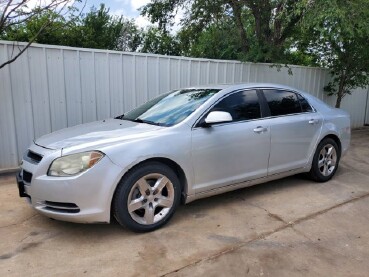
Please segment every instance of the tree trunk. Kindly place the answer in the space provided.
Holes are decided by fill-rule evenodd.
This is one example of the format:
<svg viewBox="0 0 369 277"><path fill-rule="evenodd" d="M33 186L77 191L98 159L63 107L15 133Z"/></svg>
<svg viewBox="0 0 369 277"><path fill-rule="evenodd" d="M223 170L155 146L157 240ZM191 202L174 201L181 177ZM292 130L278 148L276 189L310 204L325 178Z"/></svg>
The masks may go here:
<svg viewBox="0 0 369 277"><path fill-rule="evenodd" d="M241 6L240 6L238 1L236 1L232 0L228 2L232 9L234 14L234 19L240 35L242 44L242 50L245 54L246 53L249 51L249 44L245 29L244 28L242 21Z"/></svg>
<svg viewBox="0 0 369 277"><path fill-rule="evenodd" d="M255 20L255 33L260 45L265 45L272 46L272 38L273 40L272 31L270 25L271 20L272 16L272 8L270 0L261 0L259 1L246 1L247 6L250 8Z"/></svg>
<svg viewBox="0 0 369 277"><path fill-rule="evenodd" d="M336 108L340 108L341 102L343 98L345 95L346 76L345 70L341 70L339 85L337 93L337 97L335 106Z"/></svg>
<svg viewBox="0 0 369 277"><path fill-rule="evenodd" d="M282 32L282 24L281 19L280 17L283 11L283 2L279 2L281 3L278 3L275 9L274 24L274 32L273 37L274 45L279 45L281 44L280 40Z"/></svg>
<svg viewBox="0 0 369 277"><path fill-rule="evenodd" d="M341 95L337 95L336 104L335 103L335 108L340 108L342 99L343 99L343 96Z"/></svg>

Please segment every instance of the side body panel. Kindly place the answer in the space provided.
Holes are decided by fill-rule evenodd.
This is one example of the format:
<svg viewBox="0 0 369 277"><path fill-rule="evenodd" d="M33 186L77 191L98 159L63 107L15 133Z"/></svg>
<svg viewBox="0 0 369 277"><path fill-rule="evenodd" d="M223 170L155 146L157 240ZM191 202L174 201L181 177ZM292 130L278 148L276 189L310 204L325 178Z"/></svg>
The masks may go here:
<svg viewBox="0 0 369 277"><path fill-rule="evenodd" d="M261 133L255 133L254 129L260 126L262 120L250 120L252 121L235 122L217 125L207 128L194 128L192 132L192 156L194 175L194 188L197 193L227 185L252 179L263 177L267 175L268 158L270 147L270 133L268 129Z"/></svg>
<svg viewBox="0 0 369 277"><path fill-rule="evenodd" d="M309 160L310 156L314 151L320 135L323 119L321 115L316 112L312 112L278 117L272 118L268 120L271 128L271 148L268 171L268 175L271 175L294 169L305 167Z"/></svg>

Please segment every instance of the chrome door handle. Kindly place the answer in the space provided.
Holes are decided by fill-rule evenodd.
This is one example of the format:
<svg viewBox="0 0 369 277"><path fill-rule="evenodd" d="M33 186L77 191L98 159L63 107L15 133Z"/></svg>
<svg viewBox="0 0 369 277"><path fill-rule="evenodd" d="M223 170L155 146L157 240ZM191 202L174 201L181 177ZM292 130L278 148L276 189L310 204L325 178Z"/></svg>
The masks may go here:
<svg viewBox="0 0 369 277"><path fill-rule="evenodd" d="M256 133L260 133L259 134L263 132L266 132L267 130L268 129L261 126L256 127L253 131Z"/></svg>
<svg viewBox="0 0 369 277"><path fill-rule="evenodd" d="M317 119L311 119L307 122L310 124L315 124L319 122L319 120Z"/></svg>

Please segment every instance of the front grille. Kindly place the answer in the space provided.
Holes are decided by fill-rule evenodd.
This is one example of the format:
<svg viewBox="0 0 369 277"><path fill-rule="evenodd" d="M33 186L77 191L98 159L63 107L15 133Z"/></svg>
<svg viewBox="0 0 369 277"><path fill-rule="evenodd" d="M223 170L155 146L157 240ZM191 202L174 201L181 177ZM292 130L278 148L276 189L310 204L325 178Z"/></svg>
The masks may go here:
<svg viewBox="0 0 369 277"><path fill-rule="evenodd" d="M51 201L46 201L42 204L44 204L44 209L47 210L56 212L67 213L76 213L80 212L80 210L78 206L76 204L72 203L55 202Z"/></svg>
<svg viewBox="0 0 369 277"><path fill-rule="evenodd" d="M37 164L42 160L43 156L41 156L41 155L29 150L26 155L27 159L29 162Z"/></svg>
<svg viewBox="0 0 369 277"><path fill-rule="evenodd" d="M31 183L32 177L33 176L32 173L29 172L25 170L23 170L23 174L22 178L24 182Z"/></svg>

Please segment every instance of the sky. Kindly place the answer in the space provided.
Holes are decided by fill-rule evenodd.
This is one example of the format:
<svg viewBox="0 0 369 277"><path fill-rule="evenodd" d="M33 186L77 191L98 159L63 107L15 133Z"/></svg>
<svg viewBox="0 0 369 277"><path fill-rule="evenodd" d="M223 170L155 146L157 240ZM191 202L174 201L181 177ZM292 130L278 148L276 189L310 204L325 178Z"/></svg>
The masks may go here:
<svg viewBox="0 0 369 277"><path fill-rule="evenodd" d="M148 19L140 15L140 11L138 9L143 6L150 2L150 0L86 0L82 0L82 4L86 1L86 5L83 12L88 12L92 6L99 7L100 3L104 3L106 7L110 8L110 12L112 15L116 15L120 16L121 15L128 18L133 18L138 26L143 28L149 25L151 25ZM175 23L172 29L172 32L176 32L179 28L179 21L183 15L183 11L179 11L177 16L175 18ZM77 5L80 6L81 4Z"/></svg>
<svg viewBox="0 0 369 277"><path fill-rule="evenodd" d="M74 4L77 8L81 9L85 5L83 13L86 13L90 11L91 7L95 6L97 9L101 3L104 3L106 7L110 9L110 14L119 16L122 15L127 18L131 18L135 20L136 24L140 27L144 28L149 25L151 25L150 21L145 17L141 16L139 9L140 8L150 2L150 0L81 0L81 3L77 3L72 0L70 4ZM174 24L170 31L174 33L179 30L180 26L179 23L185 12L181 9L177 11L177 13L174 19ZM50 3L52 0L28 0L27 4L30 9L40 5L43 6Z"/></svg>
<svg viewBox="0 0 369 277"><path fill-rule="evenodd" d="M99 7L100 4L103 3L110 9L110 13L116 15L123 15L123 16L135 19L137 26L144 27L150 24L148 20L140 15L139 8L150 2L150 0L81 0L86 2L85 12L89 11L92 6Z"/></svg>

